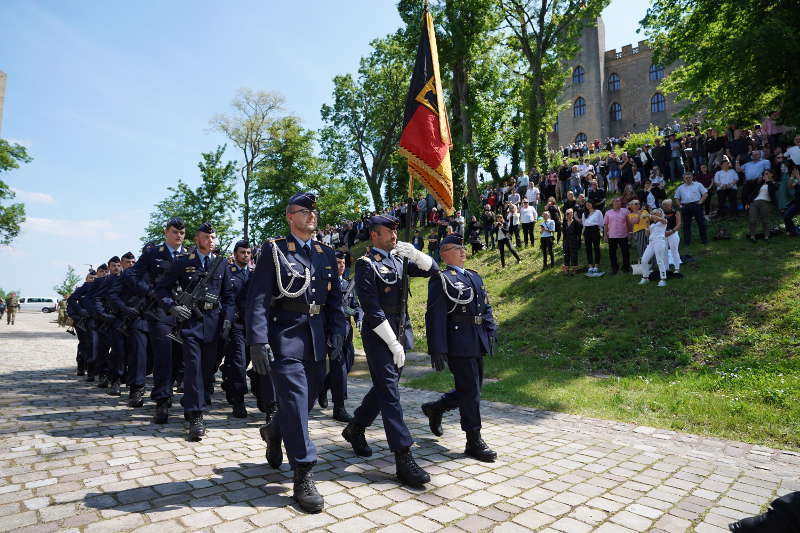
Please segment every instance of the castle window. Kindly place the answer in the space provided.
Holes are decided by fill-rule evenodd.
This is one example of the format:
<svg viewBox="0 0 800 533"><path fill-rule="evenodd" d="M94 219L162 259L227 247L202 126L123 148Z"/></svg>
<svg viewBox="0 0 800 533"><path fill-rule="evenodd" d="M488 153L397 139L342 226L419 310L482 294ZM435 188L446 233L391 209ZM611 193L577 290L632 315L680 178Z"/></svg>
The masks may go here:
<svg viewBox="0 0 800 533"><path fill-rule="evenodd" d="M585 115L586 111L586 105L585 101L582 97L578 97L575 101L573 105L573 117L577 117Z"/></svg>
<svg viewBox="0 0 800 533"><path fill-rule="evenodd" d="M652 81L657 81L663 79L665 75L664 72L664 67L656 64L651 64L649 68L649 79Z"/></svg>
<svg viewBox="0 0 800 533"><path fill-rule="evenodd" d="M614 92L620 89L621 84L620 78L616 73L612 73L609 78L608 83L608 88L609 92Z"/></svg>
<svg viewBox="0 0 800 533"><path fill-rule="evenodd" d="M578 66L573 70L572 79L572 83L575 85L581 84L584 82L585 74L585 70L582 66Z"/></svg>
<svg viewBox="0 0 800 533"><path fill-rule="evenodd" d="M651 113L664 112L666 106L665 97L661 93L657 93L652 96L650 101L651 105Z"/></svg>
<svg viewBox="0 0 800 533"><path fill-rule="evenodd" d="M585 133L580 133L576 135L575 139L575 143L583 143L587 142L587 137Z"/></svg>
<svg viewBox="0 0 800 533"><path fill-rule="evenodd" d="M621 105L615 101L611 106L610 111L610 121L621 121Z"/></svg>

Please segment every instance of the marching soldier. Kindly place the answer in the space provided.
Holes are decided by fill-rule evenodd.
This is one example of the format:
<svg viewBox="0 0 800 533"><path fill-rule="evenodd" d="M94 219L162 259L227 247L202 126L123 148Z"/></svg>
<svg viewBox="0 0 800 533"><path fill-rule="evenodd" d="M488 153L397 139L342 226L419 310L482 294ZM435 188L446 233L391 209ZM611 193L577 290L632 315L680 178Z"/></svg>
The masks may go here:
<svg viewBox="0 0 800 533"><path fill-rule="evenodd" d="M229 337L226 341L224 363L222 367L223 382L222 387L226 394L226 399L232 407L232 416L236 418L247 418L247 413L244 402L244 397L246 390L246 372L248 361L245 338L244 315L244 304L250 273L249 263L251 256L251 247L247 241L241 240L235 244L233 255L233 263L228 266L230 273L233 297L235 304L235 313Z"/></svg>
<svg viewBox="0 0 800 533"><path fill-rule="evenodd" d="M6 311L7 325L15 325L15 320L16 314L20 306L18 298L16 293L12 292L7 296L6 301Z"/></svg>
<svg viewBox="0 0 800 533"><path fill-rule="evenodd" d="M125 362L125 337L117 328L118 318L113 314L114 308L110 299L111 291L121 282L122 265L119 256L114 256L108 260L108 274L101 280L95 293L94 303L97 315L101 320L102 330L97 333L109 344L110 351L102 353L106 356L105 366L106 370L105 376L108 382L108 394L114 396L120 396L120 383L123 377Z"/></svg>
<svg viewBox="0 0 800 533"><path fill-rule="evenodd" d="M223 326L222 337L228 336L232 324L234 309L229 270L221 263L225 260L220 257L216 262L213 251L216 235L210 223L206 222L198 227L195 237L196 248L188 254L178 255L156 285L156 293L165 311L176 320L176 328L180 334L184 368L184 391L181 403L184 409L184 418L189 422L188 441L200 441L205 434L203 414L210 406L210 387L217 364L221 318ZM192 291L200 282L207 285L201 298L188 305L178 304L173 290Z"/></svg>
<svg viewBox="0 0 800 533"><path fill-rule="evenodd" d="M150 398L157 404L152 422L158 424L167 424L173 385L180 362L180 350L173 347L173 342L168 336L176 322L174 317L167 315L161 307L157 306L151 316L145 317L148 323L149 343L153 353L153 388ZM130 277L125 279L127 286L136 295L143 298L156 298L155 286L166 271L170 269L175 257L185 253L182 243L185 237L185 226L183 220L177 217L169 220L164 229L165 239L161 245L148 244L143 249L139 259L131 269Z"/></svg>
<svg viewBox="0 0 800 533"><path fill-rule="evenodd" d="M261 429L262 437L267 443L267 461L276 469L282 462L281 439L285 446L289 462L294 471L293 497L305 512L320 512L325 504L313 482L311 471L317 460L317 451L308 433L308 415L319 393L324 375L324 359L328 350L326 332L330 335L335 359L340 356L345 333L345 320L341 309L342 297L336 273L337 266L333 249L313 239L318 220L315 194L299 193L291 197L286 208L286 218L290 232L285 238L270 239L263 244L247 295L245 323L253 366L260 375L271 374L278 403L278 411L269 424Z"/></svg>
<svg viewBox="0 0 800 533"><path fill-rule="evenodd" d="M108 298L112 307L122 316L123 327L125 332L125 348L127 367L124 377L129 389L128 406L134 408L143 406L143 398L147 352L147 322L137 308L137 304L144 300L136 297L132 287L132 277L135 258L133 252L127 252L121 257L122 274L114 282L109 290Z"/></svg>
<svg viewBox="0 0 800 533"><path fill-rule="evenodd" d="M108 388L109 384L107 373L108 359L111 345L110 338L102 329L103 322L109 318L102 307L98 305L98 293L104 285L104 279L109 273L107 264L103 263L97 269L94 281L81 300L82 307L89 312L91 320L87 321L92 337L92 343L93 351L91 359L95 374L98 378L98 388Z"/></svg>
<svg viewBox="0 0 800 533"><path fill-rule="evenodd" d="M411 453L412 438L404 421L399 397L398 382L405 359L405 349L413 348L413 335L407 310L402 308L405 299L401 289L404 276L429 277L440 271L431 257L417 250L409 243L397 242L397 218L379 215L371 218L370 236L373 246L356 262L355 277L356 289L364 314L361 333L373 385L354 414L353 419L344 430L342 435L352 446L355 453L363 457L371 457L372 451L366 442L364 432L381 413L389 446L395 456L397 476L403 483L418 488L431 480L429 474L416 464ZM403 272L403 258L408 258L408 272ZM405 323L400 324L402 315Z"/></svg>
<svg viewBox="0 0 800 533"><path fill-rule="evenodd" d="M85 278L85 282L74 290L67 300L67 313L73 321L75 325L76 334L78 338L77 357L77 375L82 376L88 373L86 381L94 381L94 368L92 360L93 347L92 346L92 336L87 324L89 317L89 312L82 307L81 303L84 296L91 286L94 281L96 272L91 269Z"/></svg>
<svg viewBox="0 0 800 533"><path fill-rule="evenodd" d="M443 414L448 411L459 407L462 428L466 433L467 442L464 454L485 462L494 462L497 454L487 446L481 437L481 422L479 406L483 374L483 356L493 352L496 326L483 281L477 272L464 268L466 254L462 237L457 234L451 234L442 240L441 255L448 268L429 280L426 319L428 347L434 369L441 372L447 364L454 377L455 389L445 394L437 401L422 405L422 411L428 417L431 430L437 437L443 434L441 423Z"/></svg>
<svg viewBox="0 0 800 533"><path fill-rule="evenodd" d="M346 317L346 334L341 357L337 359L330 358L330 368L325 378L322 389L318 399L319 404L324 410L328 405L327 393L330 389L333 402L333 418L338 421L348 423L353 420L345 407L344 402L347 398L347 377L354 363L353 330L351 316L359 328L364 314L359 306L355 293L355 282L344 277L346 265L346 251L336 250L336 255L340 288L343 294L343 312Z"/></svg>

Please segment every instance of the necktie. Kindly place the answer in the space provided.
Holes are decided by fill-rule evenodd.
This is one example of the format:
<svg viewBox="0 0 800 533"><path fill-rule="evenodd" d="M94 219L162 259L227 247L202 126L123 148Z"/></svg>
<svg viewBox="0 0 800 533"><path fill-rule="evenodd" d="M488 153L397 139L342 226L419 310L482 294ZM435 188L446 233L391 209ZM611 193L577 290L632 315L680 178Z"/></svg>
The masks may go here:
<svg viewBox="0 0 800 533"><path fill-rule="evenodd" d="M305 244L302 247L302 253L303 253L305 257L310 257L310 249L309 245Z"/></svg>
<svg viewBox="0 0 800 533"><path fill-rule="evenodd" d="M209 257L207 256L206 255L203 259L203 270L206 271L208 270L208 263Z"/></svg>

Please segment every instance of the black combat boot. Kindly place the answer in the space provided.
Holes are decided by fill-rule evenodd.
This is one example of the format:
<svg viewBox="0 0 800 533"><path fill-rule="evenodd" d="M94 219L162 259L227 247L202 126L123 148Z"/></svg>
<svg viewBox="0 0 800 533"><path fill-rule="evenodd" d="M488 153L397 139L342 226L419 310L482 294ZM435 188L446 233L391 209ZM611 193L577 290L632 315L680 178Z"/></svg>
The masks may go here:
<svg viewBox="0 0 800 533"><path fill-rule="evenodd" d="M342 405L334 405L333 412L333 419L341 422L348 423L352 422L352 416L347 412L346 408Z"/></svg>
<svg viewBox="0 0 800 533"><path fill-rule="evenodd" d="M443 434L442 421L443 415L447 410L443 405L441 401L425 403L421 406L423 414L429 419L429 426L432 433L436 436L442 436Z"/></svg>
<svg viewBox="0 0 800 533"><path fill-rule="evenodd" d="M356 455L363 457L370 457L372 454L372 450L368 445L365 438L365 428L358 426L354 421L350 421L342 433L342 435L345 440L350 443Z"/></svg>
<svg viewBox="0 0 800 533"><path fill-rule="evenodd" d="M237 402L232 404L232 416L235 418L247 418L247 411L244 402Z"/></svg>
<svg viewBox="0 0 800 533"><path fill-rule="evenodd" d="M77 364L77 376L84 376L85 374L85 365L83 361L79 361Z"/></svg>
<svg viewBox="0 0 800 533"><path fill-rule="evenodd" d="M164 399L159 401L156 406L154 415L151 421L156 424L165 424L168 422L169 414L169 409L168 400Z"/></svg>
<svg viewBox="0 0 800 533"><path fill-rule="evenodd" d="M396 468L397 476L402 483L413 488L422 488L424 484L430 482L430 475L415 462L411 453L410 447L395 452Z"/></svg>
<svg viewBox="0 0 800 533"><path fill-rule="evenodd" d="M127 405L132 408L137 408L142 407L144 402L143 398L144 388L141 386L131 386L130 388L128 404Z"/></svg>
<svg viewBox="0 0 800 533"><path fill-rule="evenodd" d="M318 397L318 402L319 406L323 409L326 409L328 406L327 388L323 387Z"/></svg>
<svg viewBox="0 0 800 533"><path fill-rule="evenodd" d="M109 381L107 376L102 374L99 376L99 380L97 386L99 388L108 388L109 386Z"/></svg>
<svg viewBox="0 0 800 533"><path fill-rule="evenodd" d="M266 444L266 452L265 454L268 464L272 467L276 469L281 466L283 459L281 443L281 436L272 417L269 422L260 428L260 434L262 439Z"/></svg>
<svg viewBox="0 0 800 533"><path fill-rule="evenodd" d="M311 471L315 462L309 463L298 463L294 466L293 487L293 497L296 501L301 509L308 513L318 513L323 509L324 503L323 497L318 492L313 481Z"/></svg>
<svg viewBox="0 0 800 533"><path fill-rule="evenodd" d="M489 448L488 446L481 437L480 430L466 431L467 441L465 450L465 454L478 460L484 462L494 462L497 457L497 453Z"/></svg>
<svg viewBox="0 0 800 533"><path fill-rule="evenodd" d="M120 396L121 394L120 385L119 381L112 381L110 384L109 390L107 392L108 395L115 396Z"/></svg>
<svg viewBox="0 0 800 533"><path fill-rule="evenodd" d="M189 415L189 426L187 440L193 442L199 442L205 434L205 426L202 412L194 412Z"/></svg>
<svg viewBox="0 0 800 533"><path fill-rule="evenodd" d="M86 382L93 382L95 381L95 377L93 374L89 373L87 375Z"/></svg>

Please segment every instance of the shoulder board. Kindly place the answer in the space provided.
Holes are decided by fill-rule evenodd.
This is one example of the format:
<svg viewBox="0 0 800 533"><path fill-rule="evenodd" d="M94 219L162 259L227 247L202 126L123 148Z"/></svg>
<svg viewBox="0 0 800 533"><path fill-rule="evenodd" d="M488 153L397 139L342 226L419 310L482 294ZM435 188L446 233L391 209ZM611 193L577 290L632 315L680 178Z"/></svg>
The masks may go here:
<svg viewBox="0 0 800 533"><path fill-rule="evenodd" d="M165 249L166 248L162 245L163 246L160 246L158 250L159 252L163 252Z"/></svg>
<svg viewBox="0 0 800 533"><path fill-rule="evenodd" d="M230 265L230 271L235 273L236 271L237 273L237 267L234 265Z"/></svg>
<svg viewBox="0 0 800 533"><path fill-rule="evenodd" d="M332 247L320 241L316 241L315 239L314 244L316 244L320 245L324 248L330 249L331 250L335 252L335 249Z"/></svg>
<svg viewBox="0 0 800 533"><path fill-rule="evenodd" d="M189 256L190 261L191 260L194 260L196 258L196 254L195 253L191 253Z"/></svg>
<svg viewBox="0 0 800 533"><path fill-rule="evenodd" d="M464 269L474 273L479 275L480 274L476 271L472 269L466 268Z"/></svg>
<svg viewBox="0 0 800 533"><path fill-rule="evenodd" d="M364 255L360 257L359 256L358 260L364 260L368 262L372 261L371 260L371 257L368 255Z"/></svg>

